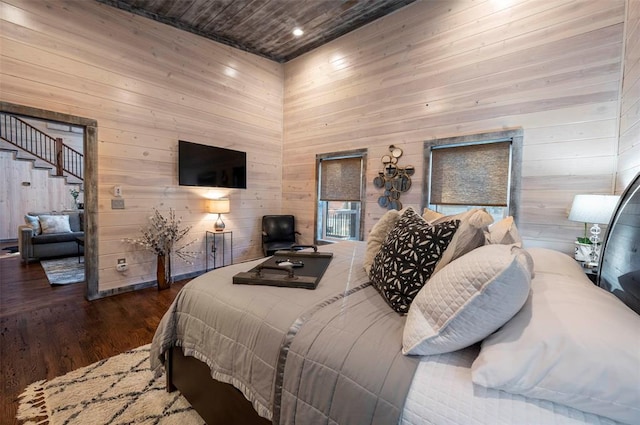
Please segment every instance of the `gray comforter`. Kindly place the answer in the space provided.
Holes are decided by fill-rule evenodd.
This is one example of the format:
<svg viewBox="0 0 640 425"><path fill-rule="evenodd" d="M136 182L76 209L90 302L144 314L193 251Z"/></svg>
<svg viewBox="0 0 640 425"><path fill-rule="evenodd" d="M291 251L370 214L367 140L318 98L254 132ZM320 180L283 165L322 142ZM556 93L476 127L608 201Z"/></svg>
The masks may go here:
<svg viewBox="0 0 640 425"><path fill-rule="evenodd" d="M260 415L272 420L276 424L310 423L347 424L397 424L418 361L401 355L401 342L404 319L391 310L369 282L362 266L365 244L361 242L342 242L322 247L322 251L334 251L334 257L316 290L232 284L233 274L248 270L263 260L221 268L196 278L185 286L161 321L152 344L151 365L154 370L160 370L166 351L172 346L180 346L185 354L193 356L209 365L213 378L233 385L241 391Z"/></svg>

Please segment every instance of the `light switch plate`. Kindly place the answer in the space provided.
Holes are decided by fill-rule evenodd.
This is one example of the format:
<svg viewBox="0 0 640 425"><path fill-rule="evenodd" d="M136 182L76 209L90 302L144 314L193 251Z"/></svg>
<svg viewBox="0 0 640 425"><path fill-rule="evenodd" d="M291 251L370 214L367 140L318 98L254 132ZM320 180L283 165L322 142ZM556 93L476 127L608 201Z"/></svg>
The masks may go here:
<svg viewBox="0 0 640 425"><path fill-rule="evenodd" d="M124 199L112 199L111 202L111 208L114 209L125 209Z"/></svg>

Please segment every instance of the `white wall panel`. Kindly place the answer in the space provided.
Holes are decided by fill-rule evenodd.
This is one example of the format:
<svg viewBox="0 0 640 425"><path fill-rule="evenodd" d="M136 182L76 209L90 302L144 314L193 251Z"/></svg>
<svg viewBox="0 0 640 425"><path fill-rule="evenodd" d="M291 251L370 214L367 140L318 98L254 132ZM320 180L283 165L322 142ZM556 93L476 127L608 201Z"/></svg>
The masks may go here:
<svg viewBox="0 0 640 425"><path fill-rule="evenodd" d="M410 191L401 196L402 205L420 206L422 196L422 148L424 140L520 127L524 128L523 182L521 232L526 241L570 252L573 239L582 226L566 220L573 194L587 192L611 193L616 170L617 124L625 1L546 1L472 2L459 0L444 2L418 2L285 64L283 198L288 200L286 211L302 218L305 239L313 240L313 198L308 197L308 188L315 188L313 173L302 168L313 167L315 154L368 147L366 233L385 211L375 203L380 193L371 184L381 167L380 158L392 143L405 151L399 165L413 164L417 170Z"/></svg>

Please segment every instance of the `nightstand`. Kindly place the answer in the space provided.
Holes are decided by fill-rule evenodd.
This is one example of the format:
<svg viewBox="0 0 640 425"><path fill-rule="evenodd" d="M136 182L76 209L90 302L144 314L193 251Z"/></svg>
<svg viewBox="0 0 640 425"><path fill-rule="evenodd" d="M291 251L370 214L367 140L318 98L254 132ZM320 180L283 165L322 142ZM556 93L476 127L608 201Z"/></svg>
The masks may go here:
<svg viewBox="0 0 640 425"><path fill-rule="evenodd" d="M233 264L233 231L206 231L206 246L205 251L206 261L206 271L209 271L209 258L212 257L213 269Z"/></svg>
<svg viewBox="0 0 640 425"><path fill-rule="evenodd" d="M599 270L598 266L592 267L588 267L588 263L579 261L578 262L589 279L595 284L597 284L597 279Z"/></svg>

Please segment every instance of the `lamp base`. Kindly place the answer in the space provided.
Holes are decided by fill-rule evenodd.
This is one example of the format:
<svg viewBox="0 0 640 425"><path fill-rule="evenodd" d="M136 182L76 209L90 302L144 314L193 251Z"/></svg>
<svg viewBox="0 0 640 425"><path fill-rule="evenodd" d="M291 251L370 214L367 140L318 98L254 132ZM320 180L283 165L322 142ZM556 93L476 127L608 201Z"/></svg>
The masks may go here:
<svg viewBox="0 0 640 425"><path fill-rule="evenodd" d="M218 218L215 223L214 226L214 230L218 232L224 231L225 227L225 225L221 218L220 214L218 214Z"/></svg>
<svg viewBox="0 0 640 425"><path fill-rule="evenodd" d="M592 243L592 249L589 264L593 264L596 268L598 266L599 262L600 248L599 250L600 241L599 236L601 232L600 226L596 222L590 229L591 235L590 240Z"/></svg>

